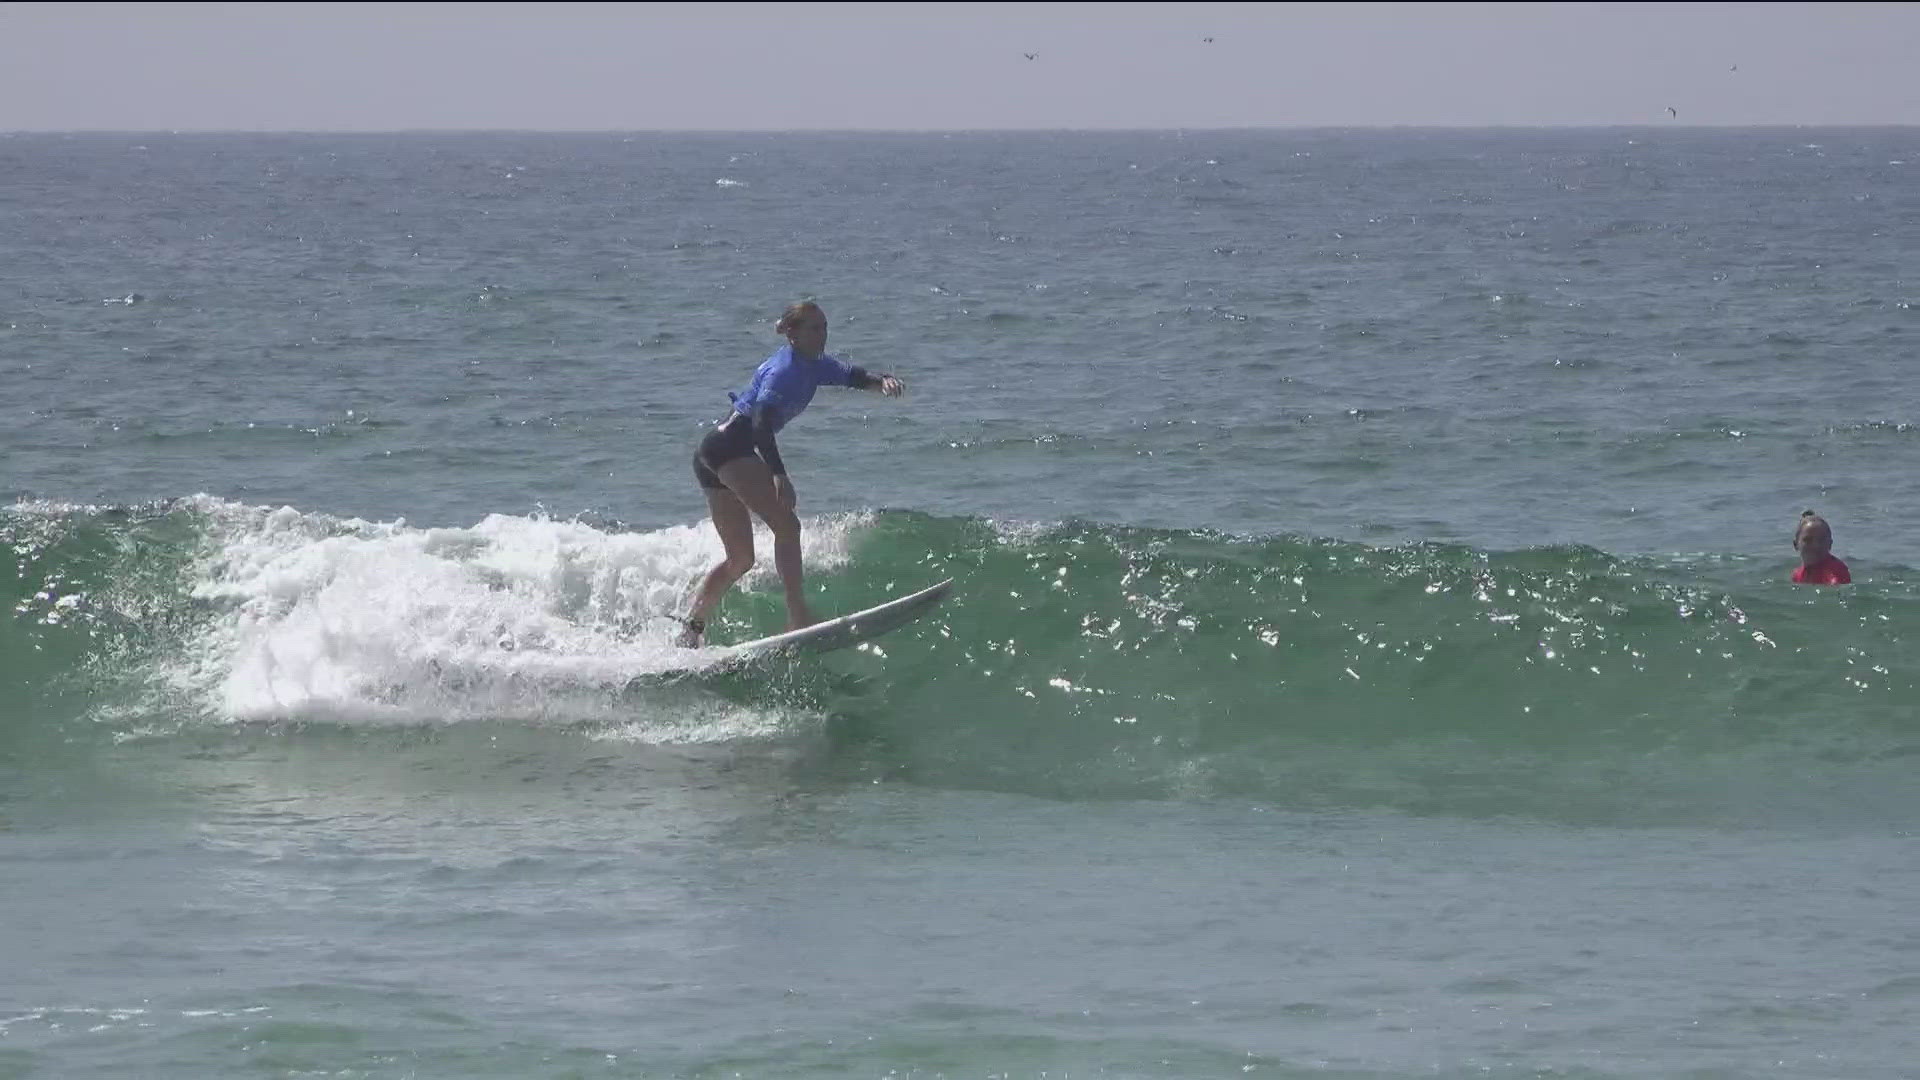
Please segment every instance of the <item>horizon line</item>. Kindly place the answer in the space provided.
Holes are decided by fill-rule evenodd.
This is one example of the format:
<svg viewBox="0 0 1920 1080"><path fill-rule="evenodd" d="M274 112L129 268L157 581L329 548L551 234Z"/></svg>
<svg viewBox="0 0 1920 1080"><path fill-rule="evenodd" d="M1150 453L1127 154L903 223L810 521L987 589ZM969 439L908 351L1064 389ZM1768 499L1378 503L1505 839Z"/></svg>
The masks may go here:
<svg viewBox="0 0 1920 1080"><path fill-rule="evenodd" d="M714 128L553 128L491 127L319 128L0 128L0 137L28 135L432 135L846 135L1106 134L1177 134L1191 132L1243 133L1276 132L1664 130L1710 131L1825 130L1881 130L1920 129L1920 122L1847 122L1719 124L1685 124L1653 121L1633 123L1616 122L1337 124L1218 124L1160 126L907 128L903 127Z"/></svg>

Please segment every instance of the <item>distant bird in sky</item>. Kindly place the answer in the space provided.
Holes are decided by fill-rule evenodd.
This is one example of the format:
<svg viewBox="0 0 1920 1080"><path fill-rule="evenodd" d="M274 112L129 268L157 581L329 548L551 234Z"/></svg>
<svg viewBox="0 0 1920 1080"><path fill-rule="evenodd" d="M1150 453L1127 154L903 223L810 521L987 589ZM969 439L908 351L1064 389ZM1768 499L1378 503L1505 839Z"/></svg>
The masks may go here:
<svg viewBox="0 0 1920 1080"><path fill-rule="evenodd" d="M1670 118L1677 118L1677 110L1669 105L1667 110L1670 114Z"/></svg>
<svg viewBox="0 0 1920 1080"><path fill-rule="evenodd" d="M1214 38L1210 36L1208 37L1204 37L1203 40L1204 43L1212 43L1214 40Z"/></svg>
<svg viewBox="0 0 1920 1080"><path fill-rule="evenodd" d="M1736 64L1730 67L1730 71L1738 71L1738 65Z"/></svg>
<svg viewBox="0 0 1920 1080"><path fill-rule="evenodd" d="M1035 60L1037 57L1037 53L1023 53L1022 55L1029 61Z"/></svg>

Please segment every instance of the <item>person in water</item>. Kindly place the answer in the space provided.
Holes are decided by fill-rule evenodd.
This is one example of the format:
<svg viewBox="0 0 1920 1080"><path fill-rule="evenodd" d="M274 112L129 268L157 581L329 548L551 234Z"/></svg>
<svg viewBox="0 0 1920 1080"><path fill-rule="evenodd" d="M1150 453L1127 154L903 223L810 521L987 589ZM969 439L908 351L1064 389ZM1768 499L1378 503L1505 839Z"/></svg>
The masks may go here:
<svg viewBox="0 0 1920 1080"><path fill-rule="evenodd" d="M729 395L733 407L726 419L702 439L693 458L693 471L708 500L712 520L724 546L725 557L704 576L677 643L686 648L700 647L708 620L728 589L754 565L755 555L751 515L760 517L773 534L775 564L784 589L789 631L814 623L804 597L799 524L794 491L774 437L809 405L819 385L844 386L899 397L905 385L893 375L871 373L825 353L829 322L823 310L811 300L789 306L774 327L788 342L760 365L747 388Z"/></svg>
<svg viewBox="0 0 1920 1080"><path fill-rule="evenodd" d="M1832 532L1829 524L1812 510L1805 510L1801 516L1793 537L1793 545L1800 555L1802 564L1791 573L1793 583L1827 585L1851 583L1850 573L1846 564L1832 554Z"/></svg>

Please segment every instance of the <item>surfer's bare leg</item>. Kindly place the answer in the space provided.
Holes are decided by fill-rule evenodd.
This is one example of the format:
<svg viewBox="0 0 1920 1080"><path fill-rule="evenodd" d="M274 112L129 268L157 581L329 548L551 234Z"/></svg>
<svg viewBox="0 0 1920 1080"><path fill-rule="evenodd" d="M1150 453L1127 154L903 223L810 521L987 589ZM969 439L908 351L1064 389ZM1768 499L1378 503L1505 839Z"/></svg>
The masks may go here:
<svg viewBox="0 0 1920 1080"><path fill-rule="evenodd" d="M798 629L814 623L804 597L799 520L789 501L776 492L773 476L765 461L756 455L747 455L728 461L716 473L735 497L765 523L773 534L775 565L782 582L788 614L788 629Z"/></svg>
<svg viewBox="0 0 1920 1080"><path fill-rule="evenodd" d="M699 647L707 622L727 590L754 565L755 555L752 525L747 508L730 490L708 488L706 492L712 520L723 545L725 556L704 577L679 642L683 647Z"/></svg>

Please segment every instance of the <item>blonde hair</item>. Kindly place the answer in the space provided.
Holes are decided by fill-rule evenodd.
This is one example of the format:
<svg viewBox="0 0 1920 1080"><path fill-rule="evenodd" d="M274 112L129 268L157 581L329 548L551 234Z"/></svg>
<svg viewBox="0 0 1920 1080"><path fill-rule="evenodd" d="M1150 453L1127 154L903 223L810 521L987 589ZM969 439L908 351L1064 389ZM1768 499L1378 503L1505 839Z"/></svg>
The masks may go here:
<svg viewBox="0 0 1920 1080"><path fill-rule="evenodd" d="M814 300L804 300L789 305L775 324L775 332L785 336L806 314L817 314L824 318L824 312Z"/></svg>

